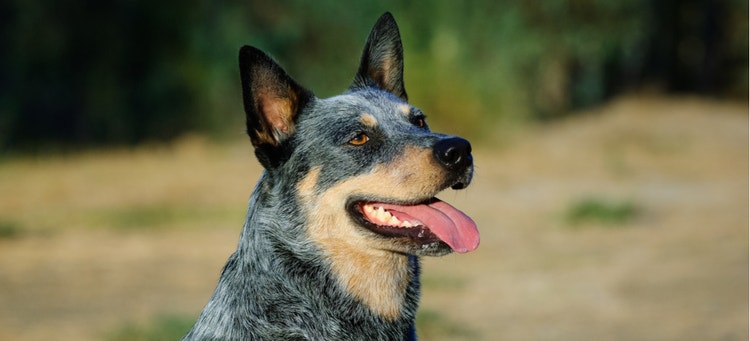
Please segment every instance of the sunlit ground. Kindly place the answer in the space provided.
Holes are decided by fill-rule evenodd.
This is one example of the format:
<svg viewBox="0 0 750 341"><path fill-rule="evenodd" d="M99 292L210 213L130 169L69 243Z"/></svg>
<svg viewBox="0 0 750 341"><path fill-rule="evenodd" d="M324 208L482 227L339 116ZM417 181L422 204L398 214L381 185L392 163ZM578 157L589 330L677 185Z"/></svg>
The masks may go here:
<svg viewBox="0 0 750 341"><path fill-rule="evenodd" d="M567 120L529 128L475 147L476 178L468 190L442 193L441 198L462 209L477 220L483 239L479 249L471 254L425 259L423 273L423 294L417 330L425 340L748 340L748 105L687 98L632 98L622 99ZM260 171L248 141L218 145L197 137L186 137L173 145L92 151L70 155L0 160L0 340L174 340L186 331L210 296L224 262L236 246L248 198Z"/></svg>

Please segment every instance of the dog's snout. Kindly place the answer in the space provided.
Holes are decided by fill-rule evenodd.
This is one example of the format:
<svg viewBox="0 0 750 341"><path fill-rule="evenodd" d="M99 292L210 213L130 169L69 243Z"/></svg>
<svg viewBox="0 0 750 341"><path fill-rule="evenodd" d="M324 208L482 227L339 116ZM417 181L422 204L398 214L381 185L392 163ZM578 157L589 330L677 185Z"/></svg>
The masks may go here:
<svg viewBox="0 0 750 341"><path fill-rule="evenodd" d="M446 139L442 139L435 144L433 148L433 152L436 159L442 166L449 170L454 171L464 169L472 164L471 147L470 143L464 139L456 137Z"/></svg>

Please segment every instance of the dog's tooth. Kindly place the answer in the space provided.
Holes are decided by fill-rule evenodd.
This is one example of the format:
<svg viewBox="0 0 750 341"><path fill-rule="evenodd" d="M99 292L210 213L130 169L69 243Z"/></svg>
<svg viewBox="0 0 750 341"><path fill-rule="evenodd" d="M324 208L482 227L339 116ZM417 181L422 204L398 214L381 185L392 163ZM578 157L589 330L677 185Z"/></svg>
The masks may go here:
<svg viewBox="0 0 750 341"><path fill-rule="evenodd" d="M381 217L381 221L382 225L389 225L389 221L391 220L392 216L390 215L383 215L385 216Z"/></svg>
<svg viewBox="0 0 750 341"><path fill-rule="evenodd" d="M383 222L388 222L392 216L389 212L385 211L383 207L381 206L380 208L379 206L375 214L378 219Z"/></svg>
<svg viewBox="0 0 750 341"><path fill-rule="evenodd" d="M368 203L368 205L364 205L364 209L365 213L370 214L372 214L374 210L374 209L371 204L370 206Z"/></svg>
<svg viewBox="0 0 750 341"><path fill-rule="evenodd" d="M401 225L402 227L406 227L408 228L413 227L413 224L411 222L407 221L403 221Z"/></svg>
<svg viewBox="0 0 750 341"><path fill-rule="evenodd" d="M384 212L382 208L383 207L373 207L373 210L372 215L375 219L380 220L382 220L382 216Z"/></svg>
<svg viewBox="0 0 750 341"><path fill-rule="evenodd" d="M391 216L389 220L388 221L388 225L394 226L398 226L397 227L401 225L401 221L397 218L395 216Z"/></svg>
<svg viewBox="0 0 750 341"><path fill-rule="evenodd" d="M373 207L373 211L371 213L372 217L376 219L380 219L380 215L381 213L377 207Z"/></svg>

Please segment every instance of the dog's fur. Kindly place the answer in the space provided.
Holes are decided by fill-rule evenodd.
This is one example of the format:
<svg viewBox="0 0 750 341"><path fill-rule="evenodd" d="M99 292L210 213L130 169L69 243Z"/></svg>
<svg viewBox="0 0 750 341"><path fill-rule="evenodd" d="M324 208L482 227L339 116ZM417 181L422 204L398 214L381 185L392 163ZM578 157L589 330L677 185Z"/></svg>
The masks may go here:
<svg viewBox="0 0 750 341"><path fill-rule="evenodd" d="M416 338L414 322L419 296L419 256L472 251L478 244L478 235L472 221L451 207L446 215L466 232L450 232L459 242L438 236L429 229L431 217L420 218L426 226L398 227L375 223L365 212L366 206L394 209L393 215L408 219L397 210L447 205L433 196L447 187L459 189L468 185L472 177L473 167L469 142L459 138L430 132L420 110L408 104L403 82L403 54L399 32L393 17L388 12L379 19L368 38L357 74L349 90L341 95L321 100L291 79L271 58L249 45L240 50L240 68L248 132L257 157L265 169L252 196L238 247L223 269L217 288L192 329L182 340L410 340Z"/></svg>

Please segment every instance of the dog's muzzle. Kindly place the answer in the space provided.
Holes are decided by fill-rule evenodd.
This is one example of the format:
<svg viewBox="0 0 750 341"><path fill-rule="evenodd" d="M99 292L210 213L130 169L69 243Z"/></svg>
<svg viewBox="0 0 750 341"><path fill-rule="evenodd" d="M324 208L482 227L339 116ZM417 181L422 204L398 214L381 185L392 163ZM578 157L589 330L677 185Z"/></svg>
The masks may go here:
<svg viewBox="0 0 750 341"><path fill-rule="evenodd" d="M451 188L456 189L462 189L468 186L471 181L473 173L473 159L471 153L471 145L467 140L457 137L452 137L439 140L433 147L433 156L440 165L447 170L451 176Z"/></svg>

